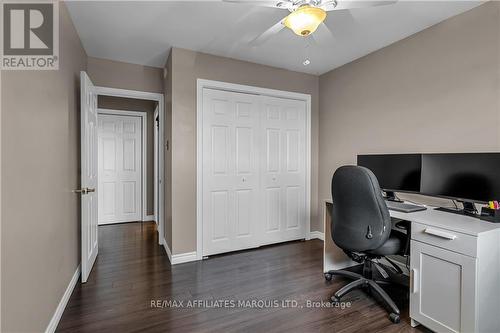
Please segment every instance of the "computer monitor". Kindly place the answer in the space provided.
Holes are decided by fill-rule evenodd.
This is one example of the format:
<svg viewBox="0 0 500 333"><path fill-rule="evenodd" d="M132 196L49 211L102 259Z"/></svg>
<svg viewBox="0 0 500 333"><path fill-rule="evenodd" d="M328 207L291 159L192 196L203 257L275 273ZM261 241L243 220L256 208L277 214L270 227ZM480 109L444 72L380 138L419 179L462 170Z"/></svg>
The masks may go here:
<svg viewBox="0 0 500 333"><path fill-rule="evenodd" d="M381 188L386 194L388 200L395 200L394 192L420 192L421 164L421 154L382 154L380 155L358 155L357 160L358 165L368 168L374 173L378 180Z"/></svg>
<svg viewBox="0 0 500 333"><path fill-rule="evenodd" d="M494 200L500 200L500 153L449 153L447 154L424 154L422 157L422 174L421 191L423 194L448 198L455 199L464 203L464 210L474 210L473 202L477 202L482 203Z"/></svg>

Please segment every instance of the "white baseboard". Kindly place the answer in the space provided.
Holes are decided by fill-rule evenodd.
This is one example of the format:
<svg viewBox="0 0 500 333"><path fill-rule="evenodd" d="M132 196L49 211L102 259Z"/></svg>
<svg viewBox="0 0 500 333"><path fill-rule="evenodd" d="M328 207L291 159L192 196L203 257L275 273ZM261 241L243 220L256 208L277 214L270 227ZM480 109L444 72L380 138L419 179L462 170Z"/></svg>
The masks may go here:
<svg viewBox="0 0 500 333"><path fill-rule="evenodd" d="M176 254L172 256L172 262L171 260L172 265L190 262L198 260L196 251L192 252L189 252L180 254Z"/></svg>
<svg viewBox="0 0 500 333"><path fill-rule="evenodd" d="M170 248L169 248L167 243L165 239L163 237L161 241L161 242L167 254L169 260L172 265L172 256Z"/></svg>
<svg viewBox="0 0 500 333"><path fill-rule="evenodd" d="M143 222L154 221L156 221L155 215L148 215L143 217Z"/></svg>
<svg viewBox="0 0 500 333"><path fill-rule="evenodd" d="M161 244L162 244L166 252L168 257L171 264L172 265L190 262L198 260L197 259L197 253L195 252L191 252L173 255L165 239L163 237L161 240Z"/></svg>
<svg viewBox="0 0 500 333"><path fill-rule="evenodd" d="M56 329L65 309L71 295L79 279L80 275L80 264L76 270L74 274L57 307L55 312L48 325L45 331L47 333L53 333Z"/></svg>
<svg viewBox="0 0 500 333"><path fill-rule="evenodd" d="M324 241L325 236L323 232L317 231L311 231L310 234L310 239L319 239Z"/></svg>

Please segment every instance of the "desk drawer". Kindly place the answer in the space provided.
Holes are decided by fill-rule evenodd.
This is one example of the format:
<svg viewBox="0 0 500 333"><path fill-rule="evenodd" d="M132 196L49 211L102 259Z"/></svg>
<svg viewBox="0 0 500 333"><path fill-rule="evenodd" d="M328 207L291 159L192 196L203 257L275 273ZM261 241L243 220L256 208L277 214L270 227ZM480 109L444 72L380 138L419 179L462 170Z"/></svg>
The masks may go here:
<svg viewBox="0 0 500 333"><path fill-rule="evenodd" d="M413 222L411 226L411 238L428 244L433 245L455 252L467 255L473 257L477 257L477 238L473 236L468 235L440 228L423 224Z"/></svg>

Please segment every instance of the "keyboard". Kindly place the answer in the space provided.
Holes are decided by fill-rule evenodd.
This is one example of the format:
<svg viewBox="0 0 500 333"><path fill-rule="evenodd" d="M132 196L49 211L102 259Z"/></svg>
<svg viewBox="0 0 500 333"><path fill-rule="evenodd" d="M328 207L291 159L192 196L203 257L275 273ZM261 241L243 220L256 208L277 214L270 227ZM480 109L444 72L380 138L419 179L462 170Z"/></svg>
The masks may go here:
<svg viewBox="0 0 500 333"><path fill-rule="evenodd" d="M402 202L391 201L385 200L386 204L389 210L392 210L400 212L409 213L421 211L425 210L428 208L422 206L410 204Z"/></svg>

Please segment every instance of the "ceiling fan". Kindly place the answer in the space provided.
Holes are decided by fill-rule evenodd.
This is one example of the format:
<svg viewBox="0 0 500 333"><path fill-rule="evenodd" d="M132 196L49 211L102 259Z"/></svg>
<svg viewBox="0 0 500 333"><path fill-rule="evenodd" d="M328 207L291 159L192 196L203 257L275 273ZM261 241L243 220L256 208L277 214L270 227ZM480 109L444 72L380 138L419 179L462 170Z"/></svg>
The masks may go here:
<svg viewBox="0 0 500 333"><path fill-rule="evenodd" d="M275 34L279 32L286 27L293 31L298 36L306 37L314 33L325 20L328 12L336 10L345 10L357 8L371 7L392 4L398 0L370 1L348 0L347 1L339 0L252 0L222 0L225 2L240 4L251 4L261 6L283 9L289 10L290 14L271 27L252 41L253 45L261 44Z"/></svg>

